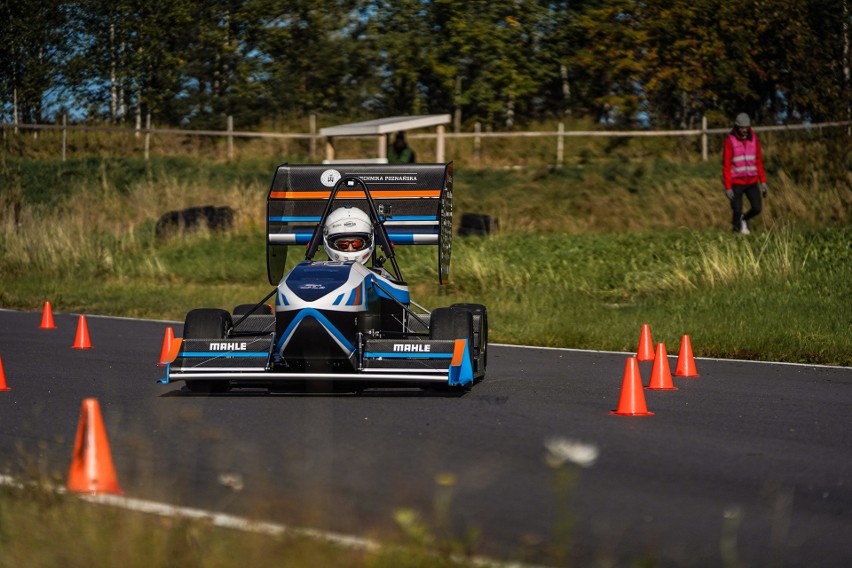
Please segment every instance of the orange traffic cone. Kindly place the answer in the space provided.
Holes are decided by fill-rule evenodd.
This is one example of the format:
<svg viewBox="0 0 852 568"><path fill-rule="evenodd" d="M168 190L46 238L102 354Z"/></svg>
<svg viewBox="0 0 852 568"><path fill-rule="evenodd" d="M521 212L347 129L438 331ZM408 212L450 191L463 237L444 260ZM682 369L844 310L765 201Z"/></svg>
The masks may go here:
<svg viewBox="0 0 852 568"><path fill-rule="evenodd" d="M73 456L68 478L67 489L74 492L93 494L120 494L124 492L119 487L99 406L97 400L93 398L86 398L83 402L80 420L77 431Z"/></svg>
<svg viewBox="0 0 852 568"><path fill-rule="evenodd" d="M657 343L656 356L653 363L651 379L647 388L653 390L679 390L673 384L671 372L665 345L664 343Z"/></svg>
<svg viewBox="0 0 852 568"><path fill-rule="evenodd" d="M75 341L71 348L78 349L91 349L92 347L89 336L88 328L85 316L80 314L78 321L78 324Z"/></svg>
<svg viewBox="0 0 852 568"><path fill-rule="evenodd" d="M163 366L174 361L181 346L182 339L176 338L172 327L167 327L164 336L160 359L159 366Z"/></svg>
<svg viewBox="0 0 852 568"><path fill-rule="evenodd" d="M614 415L641 416L653 415L654 413L647 410L637 358L635 357L628 357L626 362L619 404L617 410L610 412Z"/></svg>
<svg viewBox="0 0 852 568"><path fill-rule="evenodd" d="M649 324L643 324L641 330L640 338L636 356L639 361L652 361L654 358L654 351L650 328Z"/></svg>
<svg viewBox="0 0 852 568"><path fill-rule="evenodd" d="M699 377L695 364L692 351L690 339L688 335L683 335L681 341L680 349L676 366L675 376L682 377Z"/></svg>
<svg viewBox="0 0 852 568"><path fill-rule="evenodd" d="M51 305L49 301L46 301L44 305L42 319L40 327L42 329L54 329L56 328L53 317Z"/></svg>
<svg viewBox="0 0 852 568"><path fill-rule="evenodd" d="M4 371L2 363L2 359L0 359L0 391L6 391L11 390L7 385Z"/></svg>

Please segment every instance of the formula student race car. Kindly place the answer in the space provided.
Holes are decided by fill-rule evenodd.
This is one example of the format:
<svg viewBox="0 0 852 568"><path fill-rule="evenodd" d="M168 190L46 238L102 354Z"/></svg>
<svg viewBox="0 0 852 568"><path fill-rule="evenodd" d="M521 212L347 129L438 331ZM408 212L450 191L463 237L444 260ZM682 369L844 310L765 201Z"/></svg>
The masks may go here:
<svg viewBox="0 0 852 568"><path fill-rule="evenodd" d="M193 309L187 314L179 350L160 383L183 380L189 392L211 393L242 387L271 389L296 382L319 381L359 389L377 386L464 389L485 376L487 353L487 310L481 304L456 304L429 311L411 300L394 253L394 245L437 245L439 283L448 282L452 232L452 163L404 165L281 165L276 170L267 199L267 274L274 288L260 303L238 305L232 312L212 308ZM329 239L329 226L336 227L338 223L361 231L354 240L370 240L369 258L337 253ZM306 247L304 259L285 274L286 249L295 245ZM313 260L322 244L331 260ZM268 302L274 295L274 309Z"/></svg>

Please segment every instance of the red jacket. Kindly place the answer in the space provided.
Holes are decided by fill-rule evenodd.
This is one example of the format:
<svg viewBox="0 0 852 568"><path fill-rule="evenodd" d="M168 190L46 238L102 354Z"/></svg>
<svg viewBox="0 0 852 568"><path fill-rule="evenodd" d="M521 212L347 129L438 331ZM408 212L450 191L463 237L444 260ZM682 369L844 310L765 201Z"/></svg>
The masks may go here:
<svg viewBox="0 0 852 568"><path fill-rule="evenodd" d="M739 137L734 129L725 139L723 153L723 177L725 190L731 189L732 184L743 185L749 185L760 182L766 184L766 178L762 162L762 151L756 133L750 129L748 135L744 138Z"/></svg>

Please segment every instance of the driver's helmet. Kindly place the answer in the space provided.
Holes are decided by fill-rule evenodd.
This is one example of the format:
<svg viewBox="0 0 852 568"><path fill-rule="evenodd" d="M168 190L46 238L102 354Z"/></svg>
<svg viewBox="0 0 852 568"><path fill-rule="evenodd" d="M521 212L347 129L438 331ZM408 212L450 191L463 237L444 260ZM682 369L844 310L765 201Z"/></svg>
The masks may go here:
<svg viewBox="0 0 852 568"><path fill-rule="evenodd" d="M349 206L336 209L328 215L323 228L323 236L324 248L329 258L334 261L357 261L363 264L369 259L374 249L374 244L372 224L368 215L360 209Z"/></svg>

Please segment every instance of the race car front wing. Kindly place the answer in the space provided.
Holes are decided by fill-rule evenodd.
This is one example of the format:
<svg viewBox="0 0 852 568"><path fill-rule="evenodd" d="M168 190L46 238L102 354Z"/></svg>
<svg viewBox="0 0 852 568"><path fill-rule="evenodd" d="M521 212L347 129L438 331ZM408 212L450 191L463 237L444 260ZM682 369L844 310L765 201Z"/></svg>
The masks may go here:
<svg viewBox="0 0 852 568"><path fill-rule="evenodd" d="M254 337L237 337L233 339L196 339L184 340L175 360L166 366L166 376L158 382L165 384L178 380L228 380L232 386L239 387L240 381L253 384L281 381L352 381L372 383L437 383L452 386L462 386L472 383L474 378L469 340L383 339L361 338L354 354L356 365L352 372L292 372L275 364L273 354L274 334Z"/></svg>

